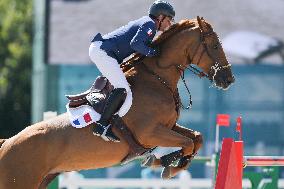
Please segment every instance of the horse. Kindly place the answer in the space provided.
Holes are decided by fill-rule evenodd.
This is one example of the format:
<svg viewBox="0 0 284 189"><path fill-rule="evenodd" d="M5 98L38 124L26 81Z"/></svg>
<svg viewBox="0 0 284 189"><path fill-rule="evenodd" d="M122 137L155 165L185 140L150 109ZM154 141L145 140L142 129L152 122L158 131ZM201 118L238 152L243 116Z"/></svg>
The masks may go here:
<svg viewBox="0 0 284 189"><path fill-rule="evenodd" d="M200 68L198 75L210 79L213 85L219 88L226 89L234 82L234 77L217 35L210 24L203 18L197 17L197 19L183 20L173 25L156 39L153 44L159 47L161 52L159 56L142 58L138 54L138 60L134 61L130 60L122 67L133 92L133 103L128 113L122 118L139 143L146 148L153 148L157 146L166 147L181 147L178 158L186 160L178 166L167 165L165 169L165 177L169 178L176 175L180 171L188 167L190 158L194 156L202 145L202 136L200 132L191 130L176 123L179 115L180 101L177 90L177 84L182 73L193 64ZM62 172L83 170L109 167L119 164L127 155L129 151L129 146L115 127L113 127L114 133L121 138L121 142L117 143L105 141L101 138L93 135L89 126L79 129L71 126L67 113L63 113L57 117L28 126L16 135L8 139L0 139L0 189L28 189L45 188L50 181ZM158 166L163 163L161 159L154 159L154 161L145 163L151 166Z"/></svg>

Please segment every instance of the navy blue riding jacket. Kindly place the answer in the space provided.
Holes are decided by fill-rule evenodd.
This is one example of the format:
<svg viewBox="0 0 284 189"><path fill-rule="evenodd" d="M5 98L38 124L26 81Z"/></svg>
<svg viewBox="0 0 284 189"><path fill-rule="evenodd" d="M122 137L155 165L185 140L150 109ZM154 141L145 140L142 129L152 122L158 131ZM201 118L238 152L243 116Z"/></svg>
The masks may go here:
<svg viewBox="0 0 284 189"><path fill-rule="evenodd" d="M103 49L110 56L116 59L118 63L122 63L124 59L133 53L137 52L150 57L157 55L158 51L150 47L149 47L156 33L156 28L155 23L149 16L145 16L141 18L130 22L126 25L119 28L103 36L99 33L93 38L92 42L97 41L102 41L101 49Z"/></svg>

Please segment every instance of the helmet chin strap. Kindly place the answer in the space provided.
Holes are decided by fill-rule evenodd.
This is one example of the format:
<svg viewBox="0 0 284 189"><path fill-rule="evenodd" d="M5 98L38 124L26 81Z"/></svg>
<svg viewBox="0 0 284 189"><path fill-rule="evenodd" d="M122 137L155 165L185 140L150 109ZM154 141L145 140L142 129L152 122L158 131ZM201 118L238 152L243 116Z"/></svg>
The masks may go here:
<svg viewBox="0 0 284 189"><path fill-rule="evenodd" d="M160 28L162 23L166 17L166 16L163 15L162 19L159 21L157 22L159 22L158 31L160 31Z"/></svg>

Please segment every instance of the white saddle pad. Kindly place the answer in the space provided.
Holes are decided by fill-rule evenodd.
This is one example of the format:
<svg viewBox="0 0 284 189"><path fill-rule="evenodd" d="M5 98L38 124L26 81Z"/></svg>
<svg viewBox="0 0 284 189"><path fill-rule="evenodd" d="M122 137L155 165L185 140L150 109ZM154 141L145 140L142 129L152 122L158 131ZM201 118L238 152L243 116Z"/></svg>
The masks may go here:
<svg viewBox="0 0 284 189"><path fill-rule="evenodd" d="M66 106L67 112L69 116L69 120L70 120L72 126L76 128L82 128L87 126L99 120L101 116L98 112L97 112L91 107L87 105L83 105L79 107L75 108L69 108L69 102Z"/></svg>

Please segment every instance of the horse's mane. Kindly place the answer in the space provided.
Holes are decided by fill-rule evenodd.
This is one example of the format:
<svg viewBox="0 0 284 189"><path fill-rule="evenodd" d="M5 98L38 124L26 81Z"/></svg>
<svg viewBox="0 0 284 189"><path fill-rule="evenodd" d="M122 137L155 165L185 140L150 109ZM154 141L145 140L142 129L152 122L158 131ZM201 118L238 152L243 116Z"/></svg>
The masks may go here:
<svg viewBox="0 0 284 189"><path fill-rule="evenodd" d="M165 31L153 41L153 46L159 45L166 40L175 34L185 29L191 28L195 26L196 24L196 20L192 20L188 19L187 20L183 20L178 23L176 23L174 24Z"/></svg>
<svg viewBox="0 0 284 189"><path fill-rule="evenodd" d="M151 46L155 47L160 45L165 41L175 34L181 31L189 28L193 28L197 23L196 19L186 19L174 24L165 31L152 42ZM145 56L136 52L132 57L121 64L121 67L123 70L125 72L134 66L135 62L136 62Z"/></svg>

